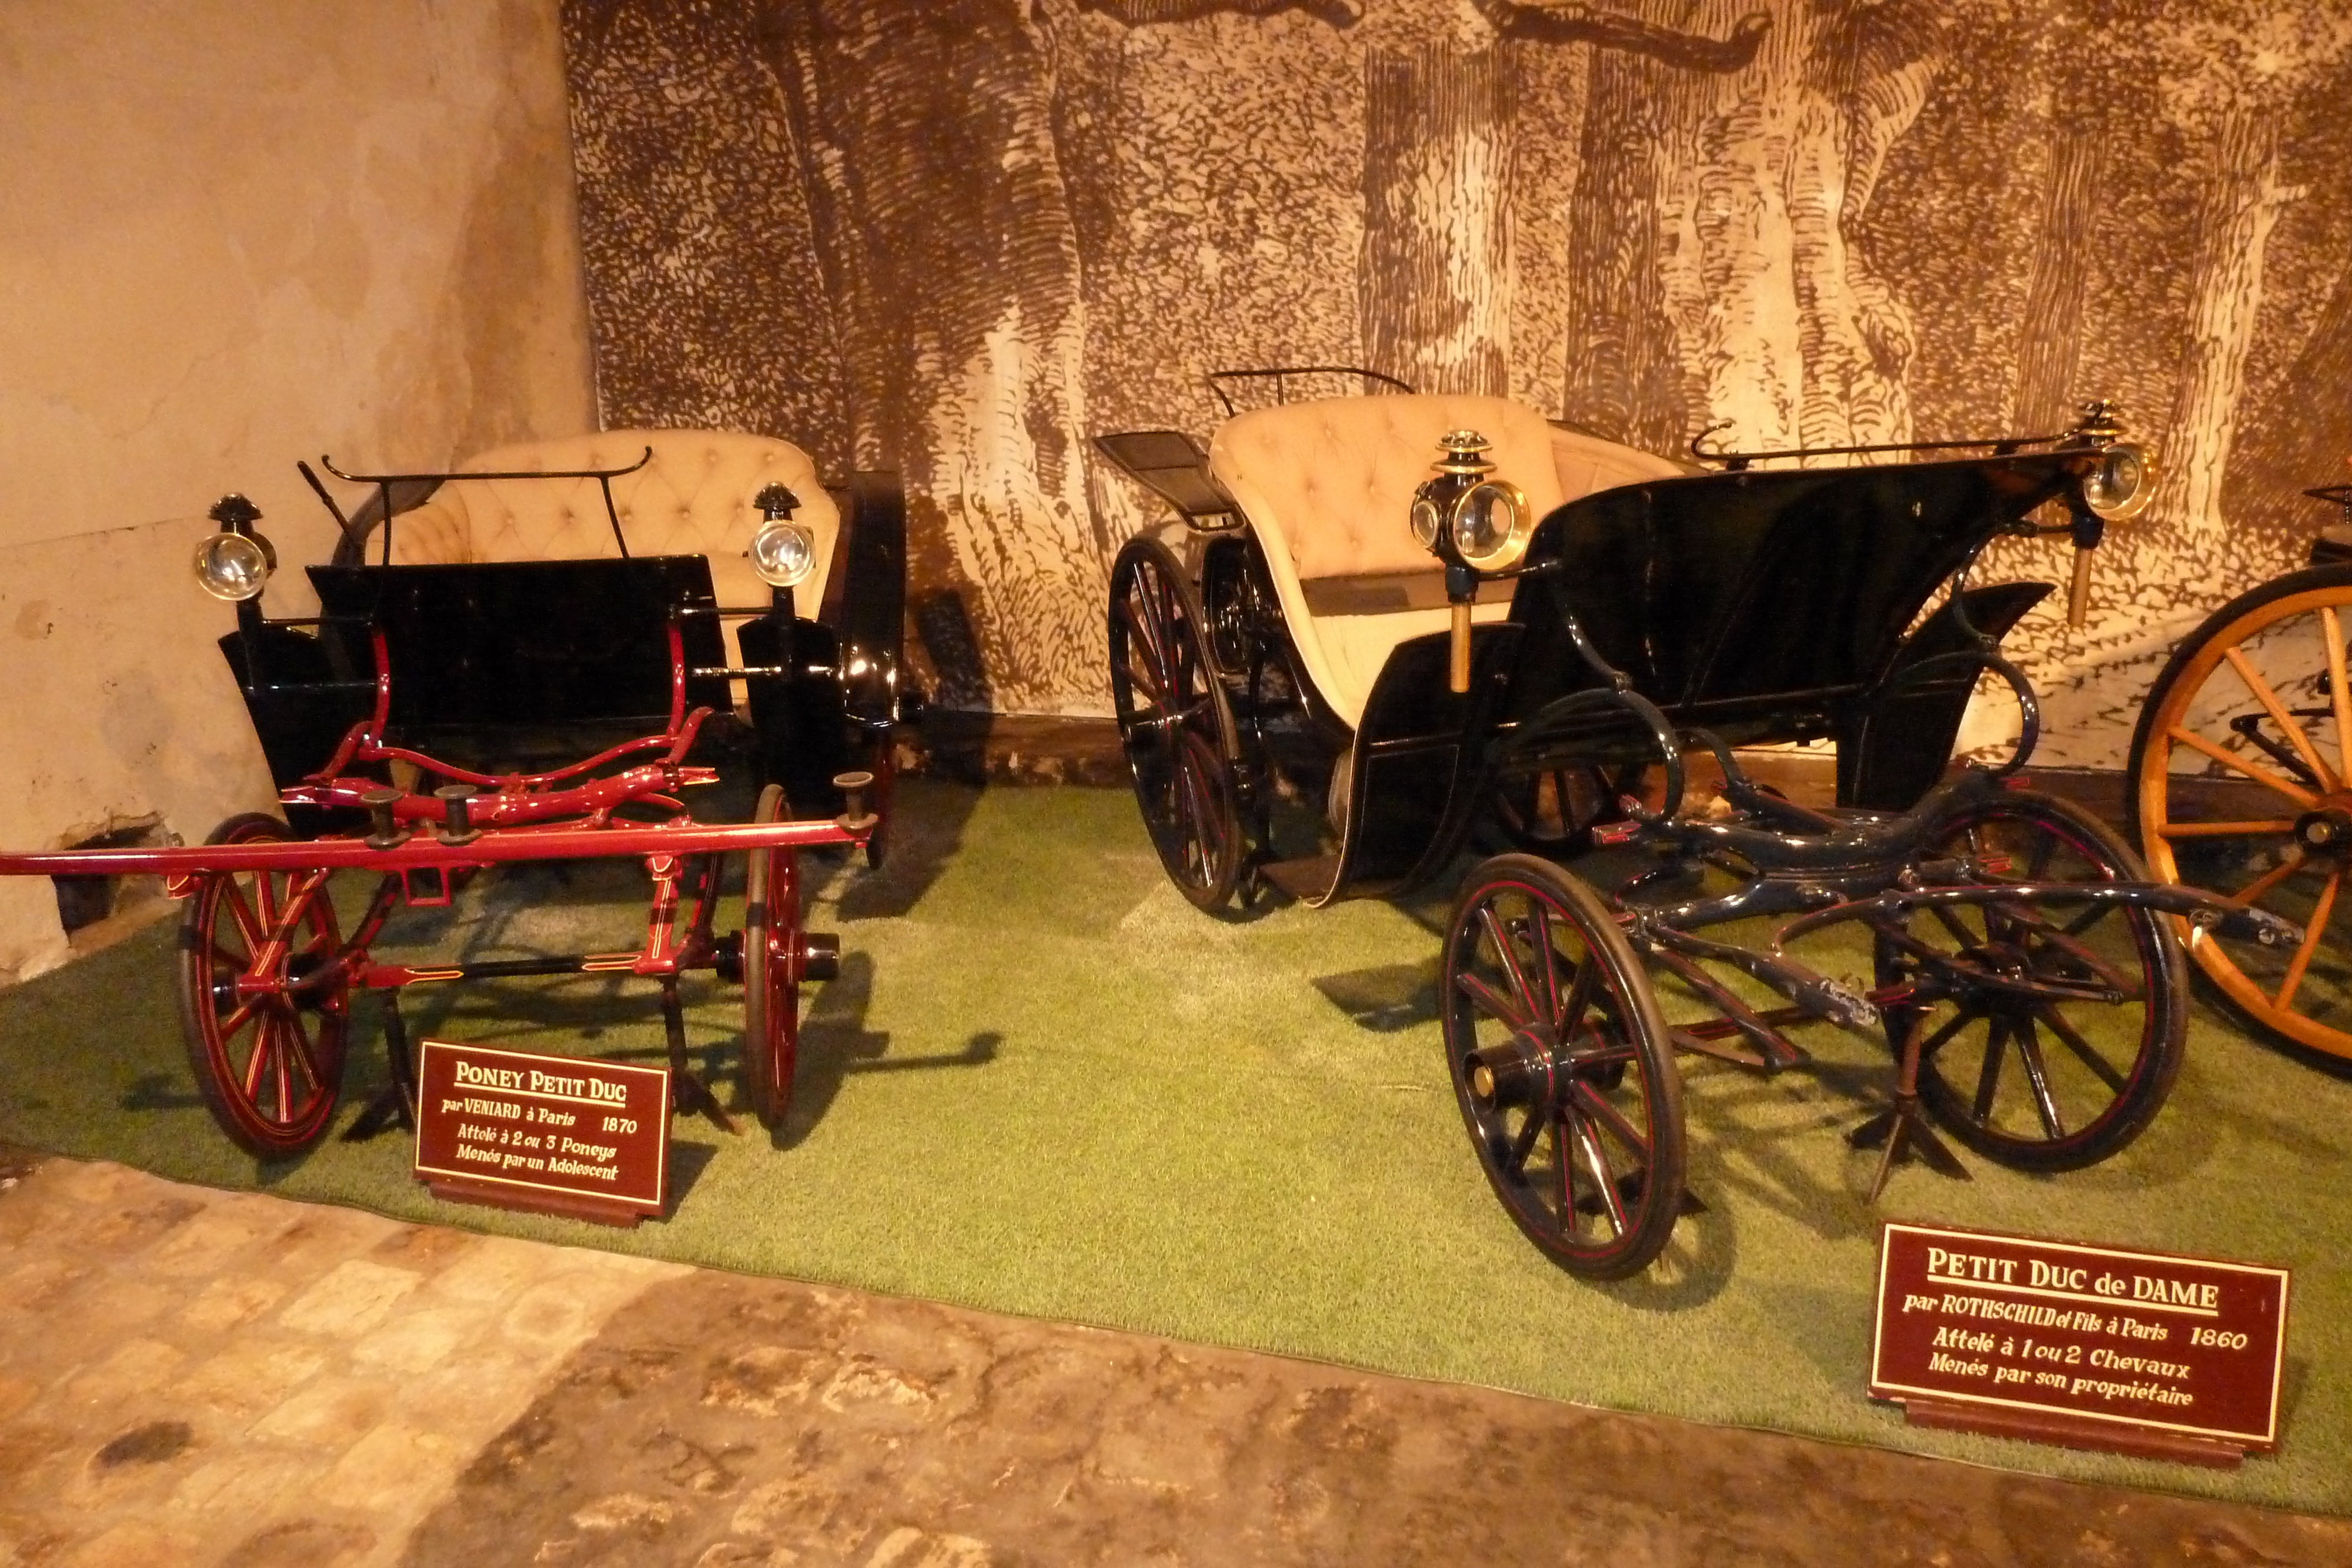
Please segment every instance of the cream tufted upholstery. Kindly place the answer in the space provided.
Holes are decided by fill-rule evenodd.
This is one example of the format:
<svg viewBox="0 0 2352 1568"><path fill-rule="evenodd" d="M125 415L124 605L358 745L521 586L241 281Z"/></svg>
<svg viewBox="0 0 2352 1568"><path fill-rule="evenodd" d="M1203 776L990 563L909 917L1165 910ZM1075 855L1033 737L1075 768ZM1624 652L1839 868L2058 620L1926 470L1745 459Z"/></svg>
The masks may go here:
<svg viewBox="0 0 2352 1568"><path fill-rule="evenodd" d="M1550 434L1555 470L1562 488L1561 504L1610 488L1649 480L1685 476L1694 471L1691 467L1592 435L1554 428Z"/></svg>
<svg viewBox="0 0 2352 1568"><path fill-rule="evenodd" d="M699 554L709 557L717 603L730 609L763 608L770 591L750 565L747 546L762 516L751 500L768 483L782 482L802 502L793 517L813 529L817 563L799 591L799 613L814 615L827 580L839 531L838 511L806 455L789 443L764 436L714 430L622 430L508 446L484 452L457 465L459 472L535 472L625 467L651 446L654 455L643 468L611 481L614 506L632 555ZM446 482L425 505L394 518L392 558L396 564L611 558L619 554L595 479L530 479ZM728 634L730 658L740 658L731 626Z"/></svg>
<svg viewBox="0 0 2352 1568"><path fill-rule="evenodd" d="M1444 433L1467 427L1487 437L1498 476L1520 486L1538 519L1569 499L1621 484L1681 473L1671 462L1596 438L1557 430L1534 411L1503 398L1413 393L1319 400L1253 410L1232 418L1215 433L1210 454L1211 470L1240 505L1265 548L1279 599L1310 681L1342 719L1356 726L1379 672L1399 642L1448 626L1442 591L1411 595L1437 607L1369 613L1313 613L1302 583L1338 578L1431 576L1441 569L1411 534L1406 521L1413 492L1430 475ZM1507 601L1475 606L1477 621L1501 620L1508 613Z"/></svg>

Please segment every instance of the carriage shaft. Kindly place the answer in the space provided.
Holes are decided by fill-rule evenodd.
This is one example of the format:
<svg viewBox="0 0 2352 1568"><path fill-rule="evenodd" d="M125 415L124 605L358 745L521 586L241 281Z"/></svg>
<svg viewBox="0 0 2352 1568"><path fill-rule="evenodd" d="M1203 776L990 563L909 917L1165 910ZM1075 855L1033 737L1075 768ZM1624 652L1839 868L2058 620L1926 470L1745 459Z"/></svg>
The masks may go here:
<svg viewBox="0 0 2352 1568"><path fill-rule="evenodd" d="M361 989L382 990L420 984L450 983L493 979L592 974L629 975L656 980L672 978L679 972L699 967L715 967L719 961L717 951L707 948L698 956L677 955L671 962L657 962L650 968L639 952L617 952L465 963L399 965L362 962L351 966L352 982Z"/></svg>
<svg viewBox="0 0 2352 1568"><path fill-rule="evenodd" d="M836 820L738 824L635 824L597 829L489 830L463 846L450 846L422 831L391 849L374 849L360 839L337 837L247 843L0 853L0 875L160 874L173 879L245 871L361 870L387 873L459 870L524 862L670 855L675 856L865 844L874 824L844 825Z"/></svg>
<svg viewBox="0 0 2352 1568"><path fill-rule="evenodd" d="M2193 926L2231 939L2253 941L2265 946L2292 949L2304 940L2302 927L2275 915L2189 887L2164 883L2116 882L2032 882L1916 888L1892 888L1868 898L1840 904L1801 916L1783 927L1775 938L1775 949L1825 926L1847 920L1902 916L1914 910L1994 904L2035 905L2095 904L2147 908L2188 919Z"/></svg>

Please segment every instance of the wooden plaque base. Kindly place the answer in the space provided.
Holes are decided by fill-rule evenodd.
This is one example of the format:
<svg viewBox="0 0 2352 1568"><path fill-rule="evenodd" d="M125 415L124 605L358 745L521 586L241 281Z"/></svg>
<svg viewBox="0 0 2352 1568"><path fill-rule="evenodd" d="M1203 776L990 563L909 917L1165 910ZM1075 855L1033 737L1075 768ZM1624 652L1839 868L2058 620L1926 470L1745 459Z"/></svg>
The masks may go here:
<svg viewBox="0 0 2352 1568"><path fill-rule="evenodd" d="M425 1184L433 1196L442 1200L468 1203L529 1213L544 1213L625 1228L635 1227L645 1217L643 1211L621 1203L600 1200L591 1196L548 1190L521 1192L492 1184L472 1182L437 1176Z"/></svg>
<svg viewBox="0 0 2352 1568"><path fill-rule="evenodd" d="M1914 1398L1905 1402L1906 1424L1928 1427L1968 1431L2227 1469L2239 1468L2246 1450L2215 1439L2068 1416L2057 1413L2011 1409Z"/></svg>

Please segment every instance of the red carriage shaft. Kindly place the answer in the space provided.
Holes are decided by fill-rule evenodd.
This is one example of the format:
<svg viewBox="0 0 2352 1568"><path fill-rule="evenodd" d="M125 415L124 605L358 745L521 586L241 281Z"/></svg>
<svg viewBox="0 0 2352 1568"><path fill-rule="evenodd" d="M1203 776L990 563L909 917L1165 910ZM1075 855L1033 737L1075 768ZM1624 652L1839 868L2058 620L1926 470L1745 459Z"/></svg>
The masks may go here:
<svg viewBox="0 0 2352 1568"><path fill-rule="evenodd" d="M464 846L448 846L424 831L390 849L374 849L357 837L156 848L93 849L0 854L0 875L158 874L172 878L244 871L363 870L392 873L538 861L664 855L690 855L864 844L874 830L872 821L847 827L835 820L734 824L625 824L601 828L489 829Z"/></svg>

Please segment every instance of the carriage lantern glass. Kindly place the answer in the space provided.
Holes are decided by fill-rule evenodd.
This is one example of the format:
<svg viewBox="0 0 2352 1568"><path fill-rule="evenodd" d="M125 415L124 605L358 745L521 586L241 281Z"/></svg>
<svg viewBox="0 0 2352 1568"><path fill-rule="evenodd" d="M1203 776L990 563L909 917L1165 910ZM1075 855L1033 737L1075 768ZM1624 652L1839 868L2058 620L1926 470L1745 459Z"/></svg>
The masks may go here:
<svg viewBox="0 0 2352 1568"><path fill-rule="evenodd" d="M1505 571L1517 565L1529 539L1532 521L1524 494L1514 485L1492 477L1496 465L1485 456L1492 444L1480 434L1466 429L1450 432L1441 438L1442 455L1433 465L1433 476L1417 489L1408 519L1414 539L1449 563L1484 572Z"/></svg>
<svg viewBox="0 0 2352 1568"><path fill-rule="evenodd" d="M262 514L241 494L224 497L209 510L208 517L222 528L199 545L193 564L199 585L211 596L230 602L240 602L258 597L278 565L274 549L268 539L251 527Z"/></svg>
<svg viewBox="0 0 2352 1568"><path fill-rule="evenodd" d="M763 523L752 538L750 554L755 570L762 580L776 588L792 588L807 577L815 561L814 538L807 527L778 518Z"/></svg>
<svg viewBox="0 0 2352 1568"><path fill-rule="evenodd" d="M815 562L815 538L810 528L789 520L799 502L790 490L782 485L772 484L763 488L753 501L765 516L751 540L749 554L752 566L761 579L778 590L794 587L808 576Z"/></svg>
<svg viewBox="0 0 2352 1568"><path fill-rule="evenodd" d="M1444 517L1436 502L1425 495L1416 497L1410 512L1409 520L1412 535L1423 548L1435 551L1438 537L1444 527Z"/></svg>
<svg viewBox="0 0 2352 1568"><path fill-rule="evenodd" d="M1490 480L1478 484L1461 498L1454 509L1453 530L1455 549L1465 562L1483 570L1508 570L1524 552L1530 533L1529 507L1517 487L1502 481Z"/></svg>
<svg viewBox="0 0 2352 1568"><path fill-rule="evenodd" d="M2157 467L2151 453L2136 444L2119 443L2107 445L2099 453L2096 465L2083 479L2084 504L2103 521L2121 521L2139 515L2153 498L2156 489Z"/></svg>

